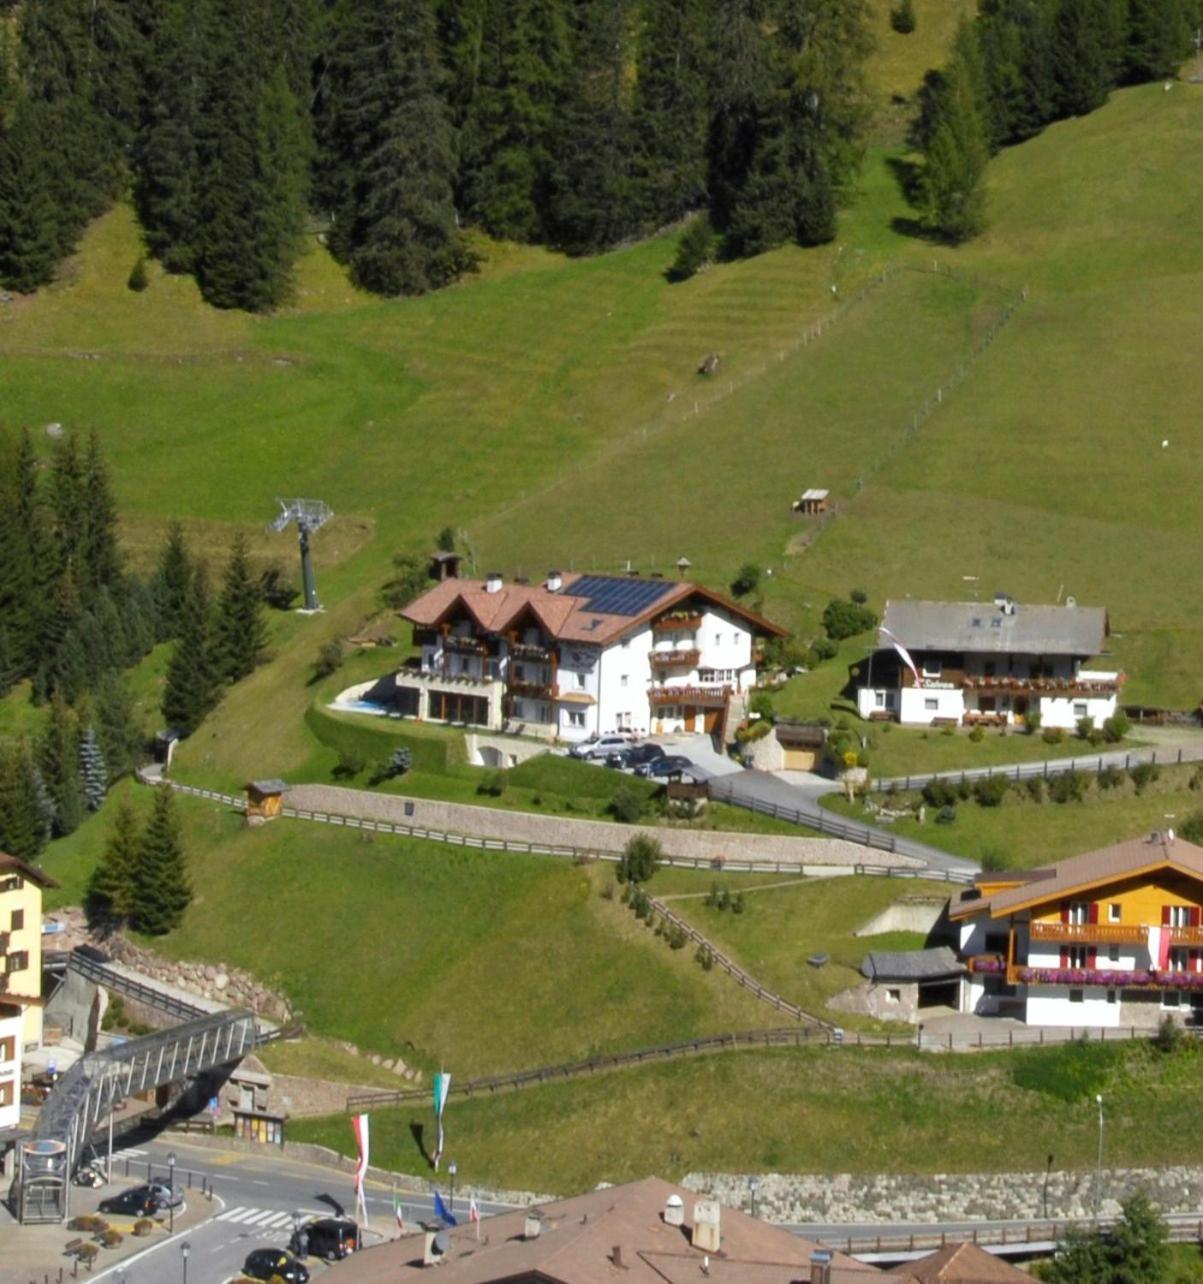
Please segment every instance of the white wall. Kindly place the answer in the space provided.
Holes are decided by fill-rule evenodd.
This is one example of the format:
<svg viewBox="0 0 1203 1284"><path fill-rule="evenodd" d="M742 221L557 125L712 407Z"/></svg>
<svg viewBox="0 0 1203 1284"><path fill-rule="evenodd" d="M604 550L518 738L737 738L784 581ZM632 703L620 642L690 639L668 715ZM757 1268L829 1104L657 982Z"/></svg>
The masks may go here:
<svg viewBox="0 0 1203 1284"><path fill-rule="evenodd" d="M571 742L578 742L598 733L600 726L598 719L599 668L600 648L583 644L562 643L559 647L559 663L554 676L554 680L562 695L569 692L579 692L592 697L595 703L591 704L562 703L557 705L557 718L560 737ZM572 713L583 714L583 727L572 726Z"/></svg>
<svg viewBox="0 0 1203 1284"><path fill-rule="evenodd" d="M921 688L911 687L900 689L900 721L905 724L929 725L937 718L954 718L959 722L964 712L964 696L961 688L945 689L926 686ZM935 700L935 709L928 707L928 702Z"/></svg>
<svg viewBox="0 0 1203 1284"><path fill-rule="evenodd" d="M598 730L600 734L621 729L648 734L650 714L648 695L652 672L649 657L653 635L649 625L606 647L600 656L598 698Z"/></svg>
<svg viewBox="0 0 1203 1284"><path fill-rule="evenodd" d="M14 1050L13 1058L6 1060L0 1057L0 1083L12 1084L12 1103L7 1106L0 1106L0 1130L19 1127L20 1121L20 1087L22 1048L22 1016L0 1019L0 1045L5 1039L12 1038Z"/></svg>
<svg viewBox="0 0 1203 1284"><path fill-rule="evenodd" d="M879 687L860 687L857 692L858 711L861 717L867 720L874 711L885 711L894 714L898 709L898 690Z"/></svg>
<svg viewBox="0 0 1203 1284"><path fill-rule="evenodd" d="M1113 692L1110 696L1077 696L1059 697L1041 696L1039 706L1043 726L1075 729L1081 717L1086 716L1093 718L1096 728L1116 713L1117 697Z"/></svg>
<svg viewBox="0 0 1203 1284"><path fill-rule="evenodd" d="M1068 987L1043 986L1029 988L1026 1007L1026 1022L1034 1025L1119 1027L1121 1008L1118 991L1115 1002L1107 1003L1107 990L1099 987L1085 987L1082 991L1084 1002L1070 1002Z"/></svg>

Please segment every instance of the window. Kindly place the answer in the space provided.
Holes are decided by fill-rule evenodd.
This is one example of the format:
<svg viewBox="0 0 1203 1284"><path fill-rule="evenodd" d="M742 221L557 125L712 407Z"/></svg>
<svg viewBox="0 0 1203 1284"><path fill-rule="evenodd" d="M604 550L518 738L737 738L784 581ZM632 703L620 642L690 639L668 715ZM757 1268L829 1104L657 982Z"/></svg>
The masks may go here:
<svg viewBox="0 0 1203 1284"><path fill-rule="evenodd" d="M1186 906L1171 906L1169 909L1169 926L1176 928L1190 927L1190 907Z"/></svg>
<svg viewBox="0 0 1203 1284"><path fill-rule="evenodd" d="M926 697L924 700L924 707L925 711L935 712L938 711L939 705L938 698L932 697Z"/></svg>
<svg viewBox="0 0 1203 1284"><path fill-rule="evenodd" d="M1162 997L1162 1008L1168 1008L1175 1009L1180 1006L1181 997L1179 991L1166 991Z"/></svg>
<svg viewBox="0 0 1203 1284"><path fill-rule="evenodd" d="M1069 1002L1077 1004L1084 1003L1084 990L1080 988L1074 988L1069 990Z"/></svg>
<svg viewBox="0 0 1203 1284"><path fill-rule="evenodd" d="M629 686L629 676L625 674L620 676L620 686L625 687Z"/></svg>
<svg viewBox="0 0 1203 1284"><path fill-rule="evenodd" d="M1106 993L1106 1000L1108 1004L1115 1004L1117 1000L1117 992L1113 989L1108 989Z"/></svg>
<svg viewBox="0 0 1203 1284"><path fill-rule="evenodd" d="M568 725L577 728L583 728L585 724L585 717L583 712L577 711L570 711L568 715Z"/></svg>
<svg viewBox="0 0 1203 1284"><path fill-rule="evenodd" d="M1083 718L1088 716L1088 707L1086 701L1075 701L1073 705L1073 716L1076 718Z"/></svg>
<svg viewBox="0 0 1203 1284"><path fill-rule="evenodd" d="M1108 922L1115 924L1122 922L1122 905L1118 903L1111 903L1108 907Z"/></svg>
<svg viewBox="0 0 1203 1284"><path fill-rule="evenodd" d="M983 663L983 675L986 677L994 677L996 674L996 662L991 660Z"/></svg>
<svg viewBox="0 0 1203 1284"><path fill-rule="evenodd" d="M1189 950L1175 947L1170 949L1168 961L1170 971L1177 972L1184 972L1189 970Z"/></svg>
<svg viewBox="0 0 1203 1284"><path fill-rule="evenodd" d="M714 638L714 643L716 647L721 645L722 641L722 633L715 633Z"/></svg>
<svg viewBox="0 0 1203 1284"><path fill-rule="evenodd" d="M524 667L520 664L515 664L514 669L514 680L517 682L523 682L525 679L525 672Z"/></svg>
<svg viewBox="0 0 1203 1284"><path fill-rule="evenodd" d="M1088 966L1088 951L1086 946L1072 946L1067 950L1068 960L1068 966L1077 969L1081 969Z"/></svg>
<svg viewBox="0 0 1203 1284"><path fill-rule="evenodd" d="M14 1036L8 1036L0 1040L0 1063L15 1061L16 1055L16 1041Z"/></svg>
<svg viewBox="0 0 1203 1284"><path fill-rule="evenodd" d="M582 672L577 672L575 675L577 688L584 688L586 684L586 675Z"/></svg>
<svg viewBox="0 0 1203 1284"><path fill-rule="evenodd" d="M874 699L875 707L880 708L884 707L885 703L885 698L886 692L878 690L874 692Z"/></svg>
<svg viewBox="0 0 1203 1284"><path fill-rule="evenodd" d="M921 667L922 675L926 678L939 679L942 673L942 661L936 658L927 657L923 657L921 661Z"/></svg>
<svg viewBox="0 0 1203 1284"><path fill-rule="evenodd" d="M1113 963L1118 963L1120 955L1118 945L1110 945L1108 953L1108 960Z"/></svg>
<svg viewBox="0 0 1203 1284"><path fill-rule="evenodd" d="M11 921L11 930L15 932L24 929L24 909L12 910Z"/></svg>
<svg viewBox="0 0 1203 1284"><path fill-rule="evenodd" d="M1074 925L1086 925L1089 920L1089 908L1086 902L1074 902L1069 905L1067 923Z"/></svg>
<svg viewBox="0 0 1203 1284"><path fill-rule="evenodd" d="M888 988L886 995L886 999L888 1003L895 1004L901 1002L901 990L898 988Z"/></svg>
<svg viewBox="0 0 1203 1284"><path fill-rule="evenodd" d="M628 648L630 643L630 637L624 637L621 641L621 648Z"/></svg>
<svg viewBox="0 0 1203 1284"><path fill-rule="evenodd" d="M0 893L20 890L22 883L20 876L13 876L0 878Z"/></svg>
<svg viewBox="0 0 1203 1284"><path fill-rule="evenodd" d="M14 1084L12 1080L0 1081L0 1108L11 1106L14 1100Z"/></svg>
<svg viewBox="0 0 1203 1284"><path fill-rule="evenodd" d="M27 970L29 965L29 956L27 951L15 951L7 955L7 963L6 972L10 974L21 971Z"/></svg>

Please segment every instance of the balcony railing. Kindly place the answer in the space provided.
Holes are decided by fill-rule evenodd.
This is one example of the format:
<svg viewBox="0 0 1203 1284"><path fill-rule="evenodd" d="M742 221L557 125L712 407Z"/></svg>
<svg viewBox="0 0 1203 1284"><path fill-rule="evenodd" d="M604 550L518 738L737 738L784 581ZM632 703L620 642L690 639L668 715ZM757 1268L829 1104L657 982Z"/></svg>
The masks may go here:
<svg viewBox="0 0 1203 1284"><path fill-rule="evenodd" d="M1093 679L1084 674L1074 678L1039 677L1023 678L1010 675L991 676L966 674L960 683L965 691L1047 694L1070 696L1108 695L1117 692L1119 685L1119 676L1110 676Z"/></svg>
<svg viewBox="0 0 1203 1284"><path fill-rule="evenodd" d="M550 650L542 645L525 643L512 643L509 648L510 656L517 659L538 661L546 663L550 661L552 657Z"/></svg>
<svg viewBox="0 0 1203 1284"><path fill-rule="evenodd" d="M487 656L491 654L490 648L486 642L475 638L452 635L446 635L443 640L443 650L455 653L478 656Z"/></svg>
<svg viewBox="0 0 1203 1284"><path fill-rule="evenodd" d="M396 680L399 686L421 686L431 689L443 689L457 687L488 687L495 684L500 685L500 679L488 676L481 676L469 673L449 673L440 668L419 670L403 668L398 672Z"/></svg>
<svg viewBox="0 0 1203 1284"><path fill-rule="evenodd" d="M693 686L667 686L650 688L649 693L650 703L655 707L675 705L688 705L698 707L719 708L724 707L730 700L733 689L729 686L704 688Z"/></svg>
<svg viewBox="0 0 1203 1284"><path fill-rule="evenodd" d="M1145 969L1047 968L1013 965L1006 970L1009 984L1048 985L1079 987L1093 986L1114 989L1192 990L1203 991L1203 973L1171 970Z"/></svg>
<svg viewBox="0 0 1203 1284"><path fill-rule="evenodd" d="M695 614L683 614L666 616L654 621L652 627L654 632L695 632L702 627L702 616L699 612Z"/></svg>
<svg viewBox="0 0 1203 1284"><path fill-rule="evenodd" d="M649 661L655 667L680 666L692 668L697 666L700 660L700 651L697 647L686 649L662 650L652 650L649 654Z"/></svg>
<svg viewBox="0 0 1203 1284"><path fill-rule="evenodd" d="M1182 946L1203 947L1203 927L1170 927L1169 932L1169 938L1171 945Z"/></svg>
<svg viewBox="0 0 1203 1284"><path fill-rule="evenodd" d="M551 700L558 698L558 685L546 682L510 681L508 685L508 692L515 696Z"/></svg>
<svg viewBox="0 0 1203 1284"><path fill-rule="evenodd" d="M1144 926L1101 923L1079 924L1057 922L1053 923L1032 922L1029 927L1029 938L1032 942L1041 941L1079 943L1125 944L1142 946L1147 944L1148 928Z"/></svg>
<svg viewBox="0 0 1203 1284"><path fill-rule="evenodd" d="M968 971L972 974L1001 974L1007 971L1006 958L1000 953L987 953L978 955L970 956L965 960Z"/></svg>

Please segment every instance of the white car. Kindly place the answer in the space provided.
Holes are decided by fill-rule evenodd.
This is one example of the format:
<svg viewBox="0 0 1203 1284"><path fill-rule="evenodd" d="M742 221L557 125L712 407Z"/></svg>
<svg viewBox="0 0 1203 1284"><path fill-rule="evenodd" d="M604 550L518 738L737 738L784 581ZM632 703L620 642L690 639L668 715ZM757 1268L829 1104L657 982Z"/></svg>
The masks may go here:
<svg viewBox="0 0 1203 1284"><path fill-rule="evenodd" d="M575 746L570 751L571 756L584 759L607 758L610 754L629 747L632 738L626 733L609 733Z"/></svg>

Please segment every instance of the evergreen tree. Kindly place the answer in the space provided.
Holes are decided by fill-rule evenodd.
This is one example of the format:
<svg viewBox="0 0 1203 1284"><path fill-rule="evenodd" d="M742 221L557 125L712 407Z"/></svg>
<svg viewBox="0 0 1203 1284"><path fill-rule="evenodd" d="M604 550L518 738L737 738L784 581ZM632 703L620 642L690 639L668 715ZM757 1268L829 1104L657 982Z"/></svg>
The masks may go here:
<svg viewBox="0 0 1203 1284"><path fill-rule="evenodd" d="M382 0L370 5L347 5L340 10L327 72L327 103L321 131L323 192L334 220L329 246L362 287L386 295L422 293L450 282L468 263L457 229L453 197L454 143L437 52L434 17L428 0Z"/></svg>
<svg viewBox="0 0 1203 1284"><path fill-rule="evenodd" d="M81 544L82 561L89 584L95 591L116 584L120 577L120 560L117 537L117 510L111 491L107 467L101 451L98 435L94 432L90 436L87 454L83 462L83 526Z"/></svg>
<svg viewBox="0 0 1203 1284"><path fill-rule="evenodd" d="M542 234L556 104L562 92L567 58L567 29L560 0L486 0L479 26L479 55L474 72L474 86L459 139L459 191L465 218L499 237L530 242Z"/></svg>
<svg viewBox="0 0 1203 1284"><path fill-rule="evenodd" d="M49 835L44 798L38 782L36 769L27 746L23 743L0 750L0 849L25 860L34 860L44 847Z"/></svg>
<svg viewBox="0 0 1203 1284"><path fill-rule="evenodd" d="M234 683L249 675L260 662L267 641L262 602L256 585L251 576L245 538L241 531L236 534L227 566L214 624L214 653L219 674L228 682Z"/></svg>
<svg viewBox="0 0 1203 1284"><path fill-rule="evenodd" d="M133 909L143 838L137 812L128 796L122 796L104 850L90 877L86 900L89 917L114 925L125 920Z"/></svg>
<svg viewBox="0 0 1203 1284"><path fill-rule="evenodd" d="M198 566L193 574L179 635L168 667L161 710L168 726L188 735L196 729L218 701L219 678L214 661L212 642L211 607L207 575L203 566Z"/></svg>
<svg viewBox="0 0 1203 1284"><path fill-rule="evenodd" d="M152 935L161 935L178 926L191 899L192 893L187 874L186 858L181 842L171 786L164 782L157 791L151 816L137 846L128 911L130 923L137 931Z"/></svg>
<svg viewBox="0 0 1203 1284"><path fill-rule="evenodd" d="M170 525L166 541L160 554L155 579L155 595L158 611L156 637L158 641L173 640L179 636L188 599L193 570L182 526L177 520Z"/></svg>
<svg viewBox="0 0 1203 1284"><path fill-rule="evenodd" d="M1171 76L1190 46L1188 24L1182 0L1129 0L1127 22L1127 41L1125 72L1128 78L1137 82Z"/></svg>
<svg viewBox="0 0 1203 1284"><path fill-rule="evenodd" d="M1052 64L1051 27L1053 8L1046 0L983 0L976 29L987 88L987 115L992 149L1034 136L1053 116L1055 93Z"/></svg>
<svg viewBox="0 0 1203 1284"><path fill-rule="evenodd" d="M85 803L89 811L98 811L103 804L107 793L109 780L106 762L94 726L88 725L80 741L79 752L79 767Z"/></svg>
<svg viewBox="0 0 1203 1284"><path fill-rule="evenodd" d="M122 678L116 674L110 674L100 684L94 696L94 707L98 740L108 769L108 785L134 770L144 746L144 733L131 692Z"/></svg>
<svg viewBox="0 0 1203 1284"><path fill-rule="evenodd" d="M79 768L79 735L75 717L61 697L56 697L51 704L49 716L40 742L37 764L53 805L53 833L57 838L74 832L84 818L85 800Z"/></svg>
<svg viewBox="0 0 1203 1284"><path fill-rule="evenodd" d="M53 279L56 266L66 250L53 174L57 160L52 142L51 114L44 105L23 101L5 120L0 118L0 286L29 293Z"/></svg>
<svg viewBox="0 0 1203 1284"><path fill-rule="evenodd" d="M1086 115L1106 102L1111 82L1105 25L1101 20L1101 6L1098 0L1060 0L1053 25L1052 48L1056 111L1063 116Z"/></svg>
<svg viewBox="0 0 1203 1284"><path fill-rule="evenodd" d="M55 549L58 567L72 573L75 587L85 599L94 587L88 577L86 551L88 516L88 495L84 463L80 456L75 435L69 432L57 443L51 463L50 481Z"/></svg>
<svg viewBox="0 0 1203 1284"><path fill-rule="evenodd" d="M706 143L709 120L710 51L708 37L713 14L712 0L646 0L638 61L634 113L634 135L637 145L635 182L641 216L648 227L657 227L677 219L704 203L706 184Z"/></svg>
<svg viewBox="0 0 1203 1284"><path fill-rule="evenodd" d="M83 611L72 570L68 566L55 583L38 625L37 648L41 659L34 676L34 697L40 700L50 699L60 689L76 693L86 685L86 675L78 645L72 645Z"/></svg>
<svg viewBox="0 0 1203 1284"><path fill-rule="evenodd" d="M37 616L37 604L34 592L35 576L28 536L22 514L18 486L17 453L11 441L0 436L0 565L5 569L0 578L0 632L3 638L0 662L0 691L7 690L26 673L32 656L34 627Z"/></svg>
<svg viewBox="0 0 1203 1284"><path fill-rule="evenodd" d="M631 0L576 0L571 9L571 65L558 115L550 189L550 230L555 243L571 254L591 253L608 248L633 235L640 224L631 162L633 138L628 74Z"/></svg>
<svg viewBox="0 0 1203 1284"><path fill-rule="evenodd" d="M446 71L446 87L444 95L449 107L454 128L462 129L478 94L481 65L487 58L484 47L489 38L485 31L490 0L435 0L438 45Z"/></svg>

